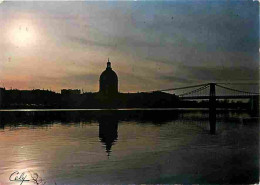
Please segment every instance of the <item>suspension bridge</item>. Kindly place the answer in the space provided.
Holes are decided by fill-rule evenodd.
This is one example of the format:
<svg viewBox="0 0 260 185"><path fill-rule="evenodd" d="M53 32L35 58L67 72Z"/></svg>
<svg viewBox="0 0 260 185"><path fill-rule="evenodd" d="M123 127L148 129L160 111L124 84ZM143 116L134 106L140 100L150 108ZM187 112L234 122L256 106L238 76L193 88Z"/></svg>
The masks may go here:
<svg viewBox="0 0 260 185"><path fill-rule="evenodd" d="M189 86L177 88L166 89L158 90L156 91L167 92L173 92L182 99L208 99L211 97L213 97L217 99L248 99L254 97L258 97L260 93L256 92L252 92L241 90L240 90L225 86L222 84L229 84L231 83L206 83L208 84L204 84ZM189 91L182 93L178 93L178 91L182 90L186 89ZM236 85L243 85L241 84L235 84ZM231 84L231 85L235 85L233 84ZM191 89L193 90L188 90Z"/></svg>
<svg viewBox="0 0 260 185"><path fill-rule="evenodd" d="M254 91L259 91L258 84L243 84L235 83L237 84L227 83L205 83L207 84L202 84L196 85L177 88L166 89L158 90L157 91L163 92L172 93L179 97L180 99L185 100L202 100L204 99L209 100L208 109L209 107L209 114L210 132L211 134L215 134L216 130L216 100L219 99L249 99L251 103L250 108L252 112L257 113L258 113L259 107L259 92L250 91L232 88L231 86L238 85L242 86L243 85L254 85L255 87Z"/></svg>
<svg viewBox="0 0 260 185"><path fill-rule="evenodd" d="M210 107L214 107L217 99L250 99L251 101L251 109L256 110L258 109L259 99L259 94L258 90L254 89L254 91L250 91L238 89L229 86L239 85L240 87L244 85L250 85L258 88L258 84L256 83L251 84L235 83L206 83L204 84L203 84L188 86L176 88L163 89L154 91L152 92L159 92L157 91L164 92L174 94L183 100L209 100L209 105Z"/></svg>

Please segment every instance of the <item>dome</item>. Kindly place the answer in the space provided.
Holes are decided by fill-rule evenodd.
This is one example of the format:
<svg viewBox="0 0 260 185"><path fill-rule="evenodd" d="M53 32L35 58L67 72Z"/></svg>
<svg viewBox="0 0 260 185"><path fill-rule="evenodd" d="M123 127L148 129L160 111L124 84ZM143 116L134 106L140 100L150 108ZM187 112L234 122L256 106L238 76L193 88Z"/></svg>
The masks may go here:
<svg viewBox="0 0 260 185"><path fill-rule="evenodd" d="M112 69L108 70L110 69L106 69L105 72L104 70L100 76L100 80L105 81L117 81L118 79L117 75Z"/></svg>
<svg viewBox="0 0 260 185"><path fill-rule="evenodd" d="M113 71L111 67L111 64L108 59L107 66L107 67L105 71L104 70L100 76L100 90L99 90L101 93L108 94L118 93L118 79L117 74Z"/></svg>

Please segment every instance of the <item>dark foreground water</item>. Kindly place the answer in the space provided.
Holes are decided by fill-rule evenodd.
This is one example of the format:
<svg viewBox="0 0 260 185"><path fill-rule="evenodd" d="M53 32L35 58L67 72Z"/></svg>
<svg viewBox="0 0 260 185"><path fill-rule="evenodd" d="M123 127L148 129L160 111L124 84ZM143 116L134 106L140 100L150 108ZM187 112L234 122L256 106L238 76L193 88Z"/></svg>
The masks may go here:
<svg viewBox="0 0 260 185"><path fill-rule="evenodd" d="M31 179L34 178L40 184L73 184L136 183L249 183L257 183L259 175L258 170L258 152L259 130L257 118L245 112L223 111L217 113L216 126L216 135L209 132L208 111L182 110L109 110L82 111L34 111L0 112L0 184L21 184L21 179L25 177L24 185L37 184Z"/></svg>

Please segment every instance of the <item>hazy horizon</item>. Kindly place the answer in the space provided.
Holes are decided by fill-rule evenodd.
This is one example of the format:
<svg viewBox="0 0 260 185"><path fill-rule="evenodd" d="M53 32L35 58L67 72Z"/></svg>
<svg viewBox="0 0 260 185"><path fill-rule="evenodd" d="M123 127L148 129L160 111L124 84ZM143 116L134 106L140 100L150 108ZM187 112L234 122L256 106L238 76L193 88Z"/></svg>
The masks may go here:
<svg viewBox="0 0 260 185"><path fill-rule="evenodd" d="M99 88L99 76L106 67L107 58L111 58L112 68L117 74L119 78L119 92L128 92L157 90L210 82L258 83L259 71L259 22L258 2L248 1L183 1L163 2L159 1L147 2L124 2L120 1L108 2L50 2L30 1L18 2L4 1L0 6L0 23L1 27L0 44L0 70L1 74L0 85L8 89L49 89L58 92L62 89L82 89L86 92L97 92Z"/></svg>

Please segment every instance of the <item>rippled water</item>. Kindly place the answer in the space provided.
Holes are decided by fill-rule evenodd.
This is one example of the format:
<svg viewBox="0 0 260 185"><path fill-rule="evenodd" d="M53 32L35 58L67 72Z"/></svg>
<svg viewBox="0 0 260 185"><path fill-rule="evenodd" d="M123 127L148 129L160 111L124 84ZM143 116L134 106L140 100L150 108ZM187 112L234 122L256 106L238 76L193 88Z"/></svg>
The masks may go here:
<svg viewBox="0 0 260 185"><path fill-rule="evenodd" d="M88 111L82 110L80 111L30 111L0 112L1 123L0 138L0 184L20 184L20 182L8 180L10 176L15 170L20 173L29 171L35 172L48 184L61 184L140 183L249 183L258 182L258 135L259 131L258 120L246 112L223 111L217 113L216 134L209 134L208 111L182 110L94 110ZM22 184L33 184L31 180Z"/></svg>

